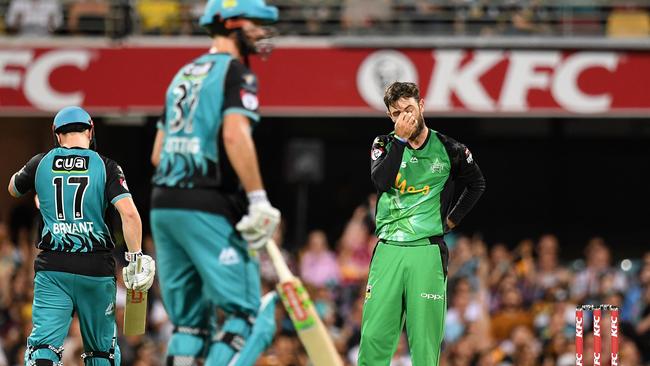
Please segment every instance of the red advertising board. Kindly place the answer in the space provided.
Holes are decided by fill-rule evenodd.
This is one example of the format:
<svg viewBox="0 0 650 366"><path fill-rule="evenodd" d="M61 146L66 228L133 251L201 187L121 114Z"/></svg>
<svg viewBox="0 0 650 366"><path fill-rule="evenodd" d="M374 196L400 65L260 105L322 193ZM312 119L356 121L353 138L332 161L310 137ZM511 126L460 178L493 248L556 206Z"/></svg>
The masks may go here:
<svg viewBox="0 0 650 366"><path fill-rule="evenodd" d="M497 115L646 116L650 111L650 51L598 51L455 49L393 49L324 47L277 48L267 61L253 59L252 68L259 75L261 111L268 115L371 115L383 113L382 95L385 85L394 80L409 80L419 83L425 102L426 112L430 114L461 115ZM83 105L94 113L158 113L161 109L166 87L176 70L189 60L205 52L205 48L164 46L146 47L134 45L77 47L68 45L53 47L34 47L15 45L0 45L0 114L7 115L48 113L66 105L76 104Z"/></svg>

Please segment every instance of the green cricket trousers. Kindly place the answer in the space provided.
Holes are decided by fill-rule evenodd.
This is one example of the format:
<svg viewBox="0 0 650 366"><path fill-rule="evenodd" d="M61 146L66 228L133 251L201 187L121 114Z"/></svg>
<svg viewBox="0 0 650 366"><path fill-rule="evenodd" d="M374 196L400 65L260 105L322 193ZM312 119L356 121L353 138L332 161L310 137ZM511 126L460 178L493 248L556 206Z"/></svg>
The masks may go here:
<svg viewBox="0 0 650 366"><path fill-rule="evenodd" d="M377 245L371 262L362 321L361 337L358 366L388 366L397 346L402 330L405 325L413 366L438 366L441 345L444 335L444 326L446 311L446 277L448 257L448 250L441 236L410 242L393 242L381 240Z"/></svg>

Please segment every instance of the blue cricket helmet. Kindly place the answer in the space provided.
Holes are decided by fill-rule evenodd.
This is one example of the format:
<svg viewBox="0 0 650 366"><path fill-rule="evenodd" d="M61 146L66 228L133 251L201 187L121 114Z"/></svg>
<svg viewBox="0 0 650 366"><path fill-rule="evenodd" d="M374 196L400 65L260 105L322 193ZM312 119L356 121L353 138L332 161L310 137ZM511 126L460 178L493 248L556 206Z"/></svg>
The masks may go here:
<svg viewBox="0 0 650 366"><path fill-rule="evenodd" d="M80 107L76 106L70 106L62 109L57 113L54 119L53 128L55 132L60 128L67 125L72 124L78 124L76 123L86 124L90 127L92 127L92 121L90 116L85 110Z"/></svg>
<svg viewBox="0 0 650 366"><path fill-rule="evenodd" d="M205 8L204 13L199 20L199 24L205 27L210 25L215 21L215 17L219 17L222 20L233 18L242 18L260 21L264 24L269 24L277 22L278 18L278 7L267 5L264 0L209 0Z"/></svg>

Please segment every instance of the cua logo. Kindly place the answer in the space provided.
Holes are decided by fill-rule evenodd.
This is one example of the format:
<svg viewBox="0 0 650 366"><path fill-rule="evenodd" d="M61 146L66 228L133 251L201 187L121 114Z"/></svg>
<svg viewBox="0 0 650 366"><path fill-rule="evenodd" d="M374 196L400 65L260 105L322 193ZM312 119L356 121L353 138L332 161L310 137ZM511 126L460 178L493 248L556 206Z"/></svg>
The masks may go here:
<svg viewBox="0 0 650 366"><path fill-rule="evenodd" d="M80 172L88 170L88 157L80 156L55 156L53 160L52 167L52 171L57 172L67 172L76 171Z"/></svg>

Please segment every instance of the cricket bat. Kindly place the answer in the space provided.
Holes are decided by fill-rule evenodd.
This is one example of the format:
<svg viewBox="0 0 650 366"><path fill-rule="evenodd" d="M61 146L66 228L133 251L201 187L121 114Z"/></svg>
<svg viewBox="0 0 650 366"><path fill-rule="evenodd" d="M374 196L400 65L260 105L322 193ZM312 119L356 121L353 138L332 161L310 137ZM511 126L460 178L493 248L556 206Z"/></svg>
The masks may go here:
<svg viewBox="0 0 650 366"><path fill-rule="evenodd" d="M127 289L126 298L126 303L124 317L124 335L129 336L145 334L147 307L147 291L139 291ZM136 267L138 273L141 269L141 258L137 258Z"/></svg>
<svg viewBox="0 0 650 366"><path fill-rule="evenodd" d="M290 317L300 339L310 359L314 366L343 366L343 363L328 333L316 311L308 294L300 280L292 274L274 240L269 240L266 249L272 262L279 279L277 289L283 304Z"/></svg>

